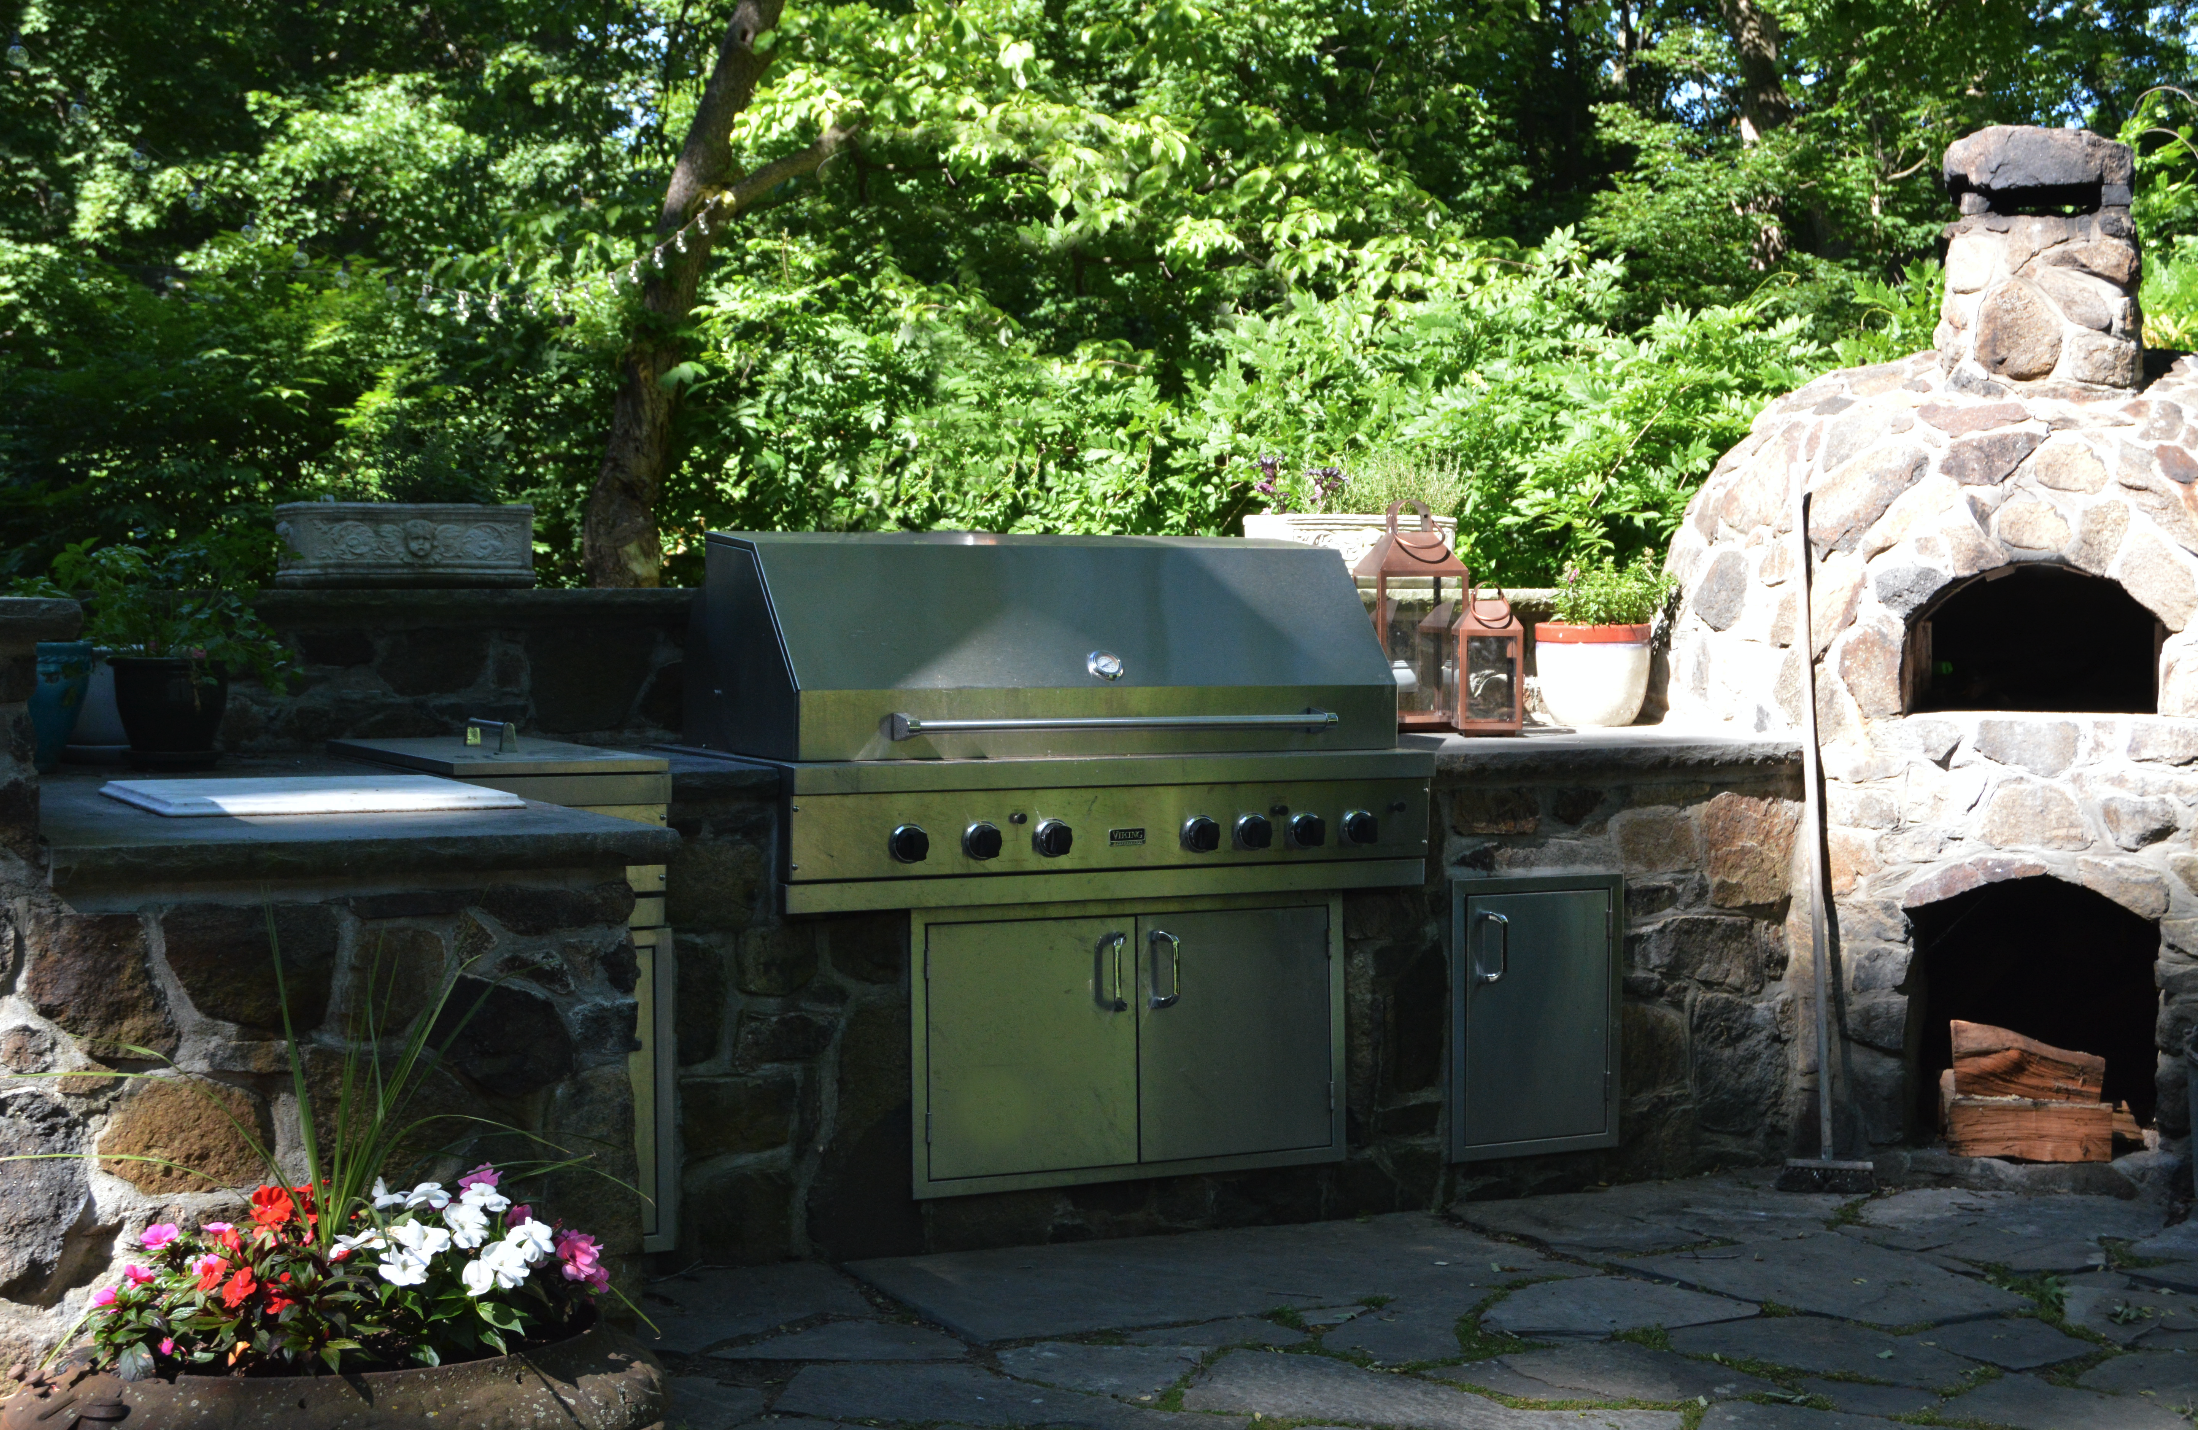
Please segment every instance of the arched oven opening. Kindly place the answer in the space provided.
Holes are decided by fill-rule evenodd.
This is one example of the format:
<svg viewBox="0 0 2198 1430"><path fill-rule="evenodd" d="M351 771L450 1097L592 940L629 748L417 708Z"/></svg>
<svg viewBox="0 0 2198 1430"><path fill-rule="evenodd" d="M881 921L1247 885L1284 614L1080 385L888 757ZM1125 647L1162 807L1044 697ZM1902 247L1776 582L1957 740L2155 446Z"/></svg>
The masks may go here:
<svg viewBox="0 0 2198 1430"><path fill-rule="evenodd" d="M1902 670L1905 711L2002 710L2072 713L2156 713L2158 656L2166 628L2118 583L2054 564L1999 567L1946 590L1911 622Z"/></svg>
<svg viewBox="0 0 2198 1430"><path fill-rule="evenodd" d="M2156 1100L2155 1024L2161 1005L2153 974L2160 944L2157 925L2094 892L2042 875L1991 884L1910 911L1914 956L1910 969L1908 1042L1914 1061L1915 1128L1937 1126L1939 1075L1952 1065L1950 1020L1993 1025L2063 1049L2105 1057L2104 1101L2127 1103L2141 1126L2152 1126Z"/></svg>

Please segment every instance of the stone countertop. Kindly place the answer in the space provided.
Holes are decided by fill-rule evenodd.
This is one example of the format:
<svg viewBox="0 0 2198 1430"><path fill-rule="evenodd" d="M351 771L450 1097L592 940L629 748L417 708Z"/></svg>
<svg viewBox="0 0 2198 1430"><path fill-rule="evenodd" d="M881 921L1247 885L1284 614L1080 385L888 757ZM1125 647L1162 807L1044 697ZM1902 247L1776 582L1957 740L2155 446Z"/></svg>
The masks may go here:
<svg viewBox="0 0 2198 1430"><path fill-rule="evenodd" d="M354 880L404 874L615 866L668 863L681 841L672 830L531 801L521 810L357 815L167 818L98 794L109 779L175 777L110 768L65 766L41 780L41 832L47 844L50 883L56 888L264 879ZM357 773L372 767L321 757L227 757L212 775L236 777Z"/></svg>
<svg viewBox="0 0 2198 1430"><path fill-rule="evenodd" d="M1399 746L1435 754L1435 781L1485 775L1527 779L1592 774L1710 770L1798 764L1802 753L1798 739L1782 735L1741 735L1697 727L1653 724L1599 729L1559 730L1529 726L1519 737L1469 737L1452 734L1399 736Z"/></svg>
<svg viewBox="0 0 2198 1430"><path fill-rule="evenodd" d="M667 757L675 804L709 800L775 800L780 793L781 773L773 767L685 751L673 746L647 746L646 752Z"/></svg>

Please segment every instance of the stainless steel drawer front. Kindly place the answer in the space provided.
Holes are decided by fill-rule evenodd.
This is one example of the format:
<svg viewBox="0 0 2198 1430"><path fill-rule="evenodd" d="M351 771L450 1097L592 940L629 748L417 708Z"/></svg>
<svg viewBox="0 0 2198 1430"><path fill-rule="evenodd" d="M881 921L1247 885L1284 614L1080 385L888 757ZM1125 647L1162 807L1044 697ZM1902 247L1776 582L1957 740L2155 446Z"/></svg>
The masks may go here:
<svg viewBox="0 0 2198 1430"><path fill-rule="evenodd" d="M1618 914L1624 900L1618 875L1454 881L1451 955L1454 1045L1450 1118L1453 1159L1460 1161L1616 1145L1620 969L1617 953Z"/></svg>

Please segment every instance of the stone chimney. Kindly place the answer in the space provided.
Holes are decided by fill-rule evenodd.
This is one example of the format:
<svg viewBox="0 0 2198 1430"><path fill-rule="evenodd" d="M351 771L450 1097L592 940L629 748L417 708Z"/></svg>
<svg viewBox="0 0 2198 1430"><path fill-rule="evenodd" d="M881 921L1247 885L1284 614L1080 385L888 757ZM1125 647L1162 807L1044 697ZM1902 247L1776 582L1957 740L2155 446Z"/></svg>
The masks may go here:
<svg viewBox="0 0 2198 1430"><path fill-rule="evenodd" d="M2130 148L2087 131L1993 125L1953 143L1944 157L1943 178L1963 217L1947 230L1946 293L1934 341L1951 387L1990 396L2008 384L2046 381L2135 390L2142 382L2143 358L2138 291L2141 261L2130 214L2133 156Z"/></svg>

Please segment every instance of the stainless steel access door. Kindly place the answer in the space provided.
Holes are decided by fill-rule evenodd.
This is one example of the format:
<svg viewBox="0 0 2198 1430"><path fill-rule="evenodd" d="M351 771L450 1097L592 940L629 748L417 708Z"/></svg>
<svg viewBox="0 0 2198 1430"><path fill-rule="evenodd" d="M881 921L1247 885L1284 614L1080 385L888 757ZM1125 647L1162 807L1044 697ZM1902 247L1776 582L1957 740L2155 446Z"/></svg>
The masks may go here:
<svg viewBox="0 0 2198 1430"><path fill-rule="evenodd" d="M932 1181L1042 1173L1133 1163L1137 1160L1137 1020L1130 1000L1135 984L1134 918L1035 919L933 925L924 946L926 990L924 1138L918 1149Z"/></svg>
<svg viewBox="0 0 2198 1430"><path fill-rule="evenodd" d="M1141 1161L1156 1162L1328 1146L1331 1138L1329 911L1325 902L1310 906L1155 915L1138 919L1139 1131Z"/></svg>
<svg viewBox="0 0 2198 1430"><path fill-rule="evenodd" d="M1453 1047L1450 1127L1452 1160L1463 1161L1616 1145L1620 990L1618 927L1623 901L1622 878L1616 874L1493 880L1454 880L1451 948Z"/></svg>

